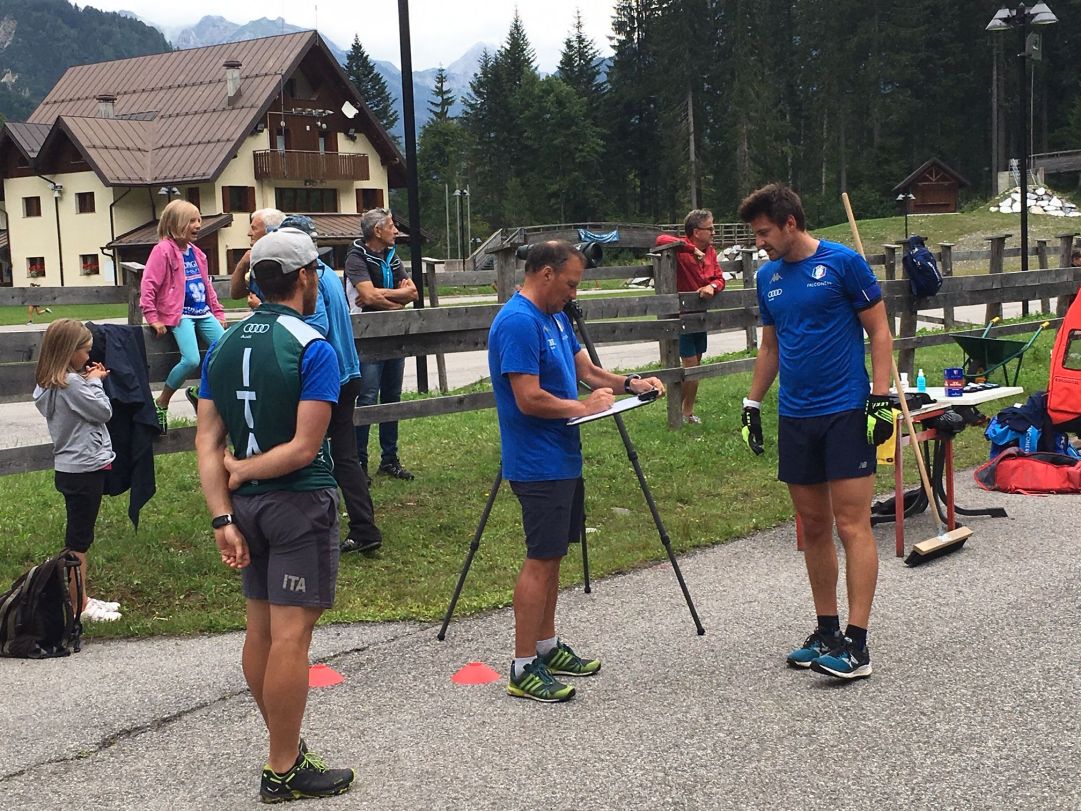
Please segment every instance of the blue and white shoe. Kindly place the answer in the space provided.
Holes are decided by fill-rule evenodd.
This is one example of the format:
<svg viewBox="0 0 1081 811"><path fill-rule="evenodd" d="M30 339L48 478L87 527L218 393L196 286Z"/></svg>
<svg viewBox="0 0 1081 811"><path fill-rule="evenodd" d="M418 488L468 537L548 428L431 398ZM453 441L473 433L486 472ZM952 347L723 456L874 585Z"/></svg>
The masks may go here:
<svg viewBox="0 0 1081 811"><path fill-rule="evenodd" d="M842 644L845 638L839 631L829 634L816 629L804 642L802 646L792 651L786 658L786 663L791 667L806 669L810 667L813 660L828 653Z"/></svg>
<svg viewBox="0 0 1081 811"><path fill-rule="evenodd" d="M851 639L844 637L841 645L827 653L814 659L810 664L810 668L816 672L835 677L844 680L853 680L870 676L872 672L869 652L869 648L857 649Z"/></svg>

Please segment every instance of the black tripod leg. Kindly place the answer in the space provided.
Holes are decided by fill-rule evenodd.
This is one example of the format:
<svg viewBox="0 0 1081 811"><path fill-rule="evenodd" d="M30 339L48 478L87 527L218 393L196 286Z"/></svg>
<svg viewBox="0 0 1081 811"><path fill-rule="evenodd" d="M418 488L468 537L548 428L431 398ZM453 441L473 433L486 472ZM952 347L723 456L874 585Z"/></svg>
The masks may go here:
<svg viewBox="0 0 1081 811"><path fill-rule="evenodd" d="M704 635L705 630L701 622L671 546L670 539L658 511L638 460L637 452L627 432L621 416L617 413L614 418L622 440L659 534L661 542L664 547L694 622L698 635ZM597 366L601 365L598 354L585 326L583 313L575 301L570 301L565 309L575 322L590 359Z"/></svg>
<svg viewBox="0 0 1081 811"><path fill-rule="evenodd" d="M488 519L502 481L501 466L491 487L490 493L471 543L455 589L437 636L438 641L445 640L446 632L463 587L474 557L479 547L482 534Z"/></svg>
<svg viewBox="0 0 1081 811"><path fill-rule="evenodd" d="M637 452L627 432L621 416L617 413L614 418L646 502L650 511L661 541L672 567L696 628L698 635L705 635L705 630L699 617L673 550L671 546L670 538L664 525L639 462Z"/></svg>
<svg viewBox="0 0 1081 811"><path fill-rule="evenodd" d="M584 585L584 593L591 593L591 587L589 571L587 542L586 519L584 508L584 492L583 495L583 504L582 521L580 531L580 539L582 558Z"/></svg>

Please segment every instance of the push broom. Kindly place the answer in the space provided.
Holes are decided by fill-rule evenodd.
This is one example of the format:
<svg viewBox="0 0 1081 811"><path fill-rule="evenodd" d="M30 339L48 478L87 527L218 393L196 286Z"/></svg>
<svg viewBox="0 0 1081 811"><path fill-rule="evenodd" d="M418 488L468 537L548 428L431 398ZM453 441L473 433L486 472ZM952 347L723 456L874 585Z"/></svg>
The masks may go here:
<svg viewBox="0 0 1081 811"><path fill-rule="evenodd" d="M939 506L933 491L916 430L907 403L891 348L890 358L892 375L905 425L910 437L919 472L923 490L934 515L939 534L931 538L914 545L905 560L906 565L912 567L960 550L966 541L973 533L971 529L963 526L948 531L939 510ZM847 192L842 194L842 200L848 219L857 251L861 256L865 256L851 204Z"/></svg>

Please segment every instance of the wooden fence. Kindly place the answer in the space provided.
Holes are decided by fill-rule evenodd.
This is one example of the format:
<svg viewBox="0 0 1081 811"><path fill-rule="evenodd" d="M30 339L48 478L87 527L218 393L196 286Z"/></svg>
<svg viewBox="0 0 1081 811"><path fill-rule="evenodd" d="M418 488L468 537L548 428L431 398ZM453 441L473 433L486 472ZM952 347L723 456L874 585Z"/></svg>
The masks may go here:
<svg viewBox="0 0 1081 811"><path fill-rule="evenodd" d="M670 246L652 253L653 290L632 296L580 298L594 343L657 342L662 368L654 373L668 385L667 416L671 429L681 426L680 403L682 382L748 371L753 367L753 358L713 363L685 370L678 360L678 338L683 332L744 332L748 348L757 346L757 300L753 285L754 262L751 250L746 252L736 269L743 278L744 289L727 289L708 302L675 291L675 251ZM953 307L986 304L988 319L1006 302L1046 301L1075 294L1081 281L1081 269L1068 268L1069 243L1062 237L1057 267L1046 268L1048 248L1036 246L1042 269L1025 272L1002 272L1002 259L1009 255L1005 235L991 238L991 250L977 255L951 253L952 246L942 246L938 254L947 276L937 297L912 301L907 281L897 278L897 246L888 246L882 255L869 257L873 264L884 266L882 288L887 311L900 322L895 347L901 351L900 368L912 371L916 348L952 342L949 334L915 335L916 312L945 308L951 324ZM392 312L366 313L352 318L361 359L368 361L422 355L441 355L486 349L489 326L499 308L499 303L473 306L436 306ZM0 289L0 305L20 304L129 303L130 323L142 323L137 306L138 274L128 273L128 287ZM357 425L425 417L494 407L494 396L489 392L437 396L394 404L359 407L354 415ZM6 333L0 345L0 402L27 401L33 386L33 371L42 335L41 331ZM520 277L512 242L496 249L496 271L437 274L443 284L495 284L499 301L508 299ZM53 465L50 444L0 450L0 475L44 469ZM152 330L145 330L151 380L161 381L179 358L172 340L151 338ZM195 428L178 428L158 442L158 454L192 450ZM949 276L952 263L963 258L989 260L991 273L971 276ZM597 268L588 272L590 278L626 278L643 275L643 266ZM996 335L1031 331L1031 325L1021 324L997 328ZM221 296L227 295L228 278L213 281Z"/></svg>

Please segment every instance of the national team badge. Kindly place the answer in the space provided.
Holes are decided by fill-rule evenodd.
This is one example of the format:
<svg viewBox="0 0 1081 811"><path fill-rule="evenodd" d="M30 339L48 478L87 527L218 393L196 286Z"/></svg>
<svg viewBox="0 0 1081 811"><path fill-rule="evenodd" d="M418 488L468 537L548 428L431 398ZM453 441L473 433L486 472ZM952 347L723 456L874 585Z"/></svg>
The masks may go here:
<svg viewBox="0 0 1081 811"><path fill-rule="evenodd" d="M813 270L812 274L813 278L817 280L821 280L826 274L827 270L825 266L821 265L817 265Z"/></svg>

